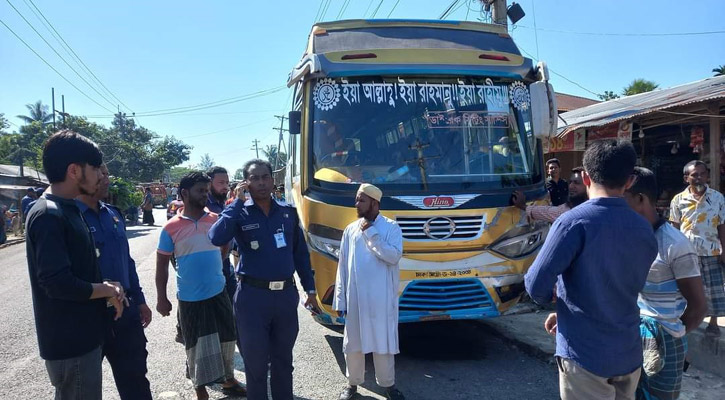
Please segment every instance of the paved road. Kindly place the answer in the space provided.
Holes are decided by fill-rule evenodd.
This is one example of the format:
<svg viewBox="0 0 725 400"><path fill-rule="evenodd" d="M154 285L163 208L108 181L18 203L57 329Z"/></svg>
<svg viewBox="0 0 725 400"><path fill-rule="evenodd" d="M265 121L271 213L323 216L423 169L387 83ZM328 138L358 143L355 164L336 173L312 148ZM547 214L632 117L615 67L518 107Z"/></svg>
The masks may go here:
<svg viewBox="0 0 725 400"><path fill-rule="evenodd" d="M533 399L542 400L558 398L556 370L553 366L527 355L485 331L476 322L443 322L401 326L401 354L397 358L398 387L412 400L443 399ZM42 361L38 355L25 253L23 244L0 249L0 314L3 320L0 329L0 388L0 398L15 399L52 399L52 391ZM315 323L300 306L300 334L295 350L295 393L299 400L335 399L345 383L341 334ZM184 379L184 354L182 346L174 342L175 317L163 318L155 312L153 321L147 330L149 357L149 378L155 398L172 399L195 399L190 381ZM151 308L155 309L155 249L159 227L138 226L129 228L132 255L136 261L139 275ZM362 389L360 399L383 399L371 373L372 360L368 360L368 381ZM109 365L104 363L104 399L118 399ZM243 363L237 354L237 376L243 381ZM217 386L209 390L213 399L224 398ZM165 219L163 210L157 209L154 216L159 223ZM175 290L171 281L169 291Z"/></svg>

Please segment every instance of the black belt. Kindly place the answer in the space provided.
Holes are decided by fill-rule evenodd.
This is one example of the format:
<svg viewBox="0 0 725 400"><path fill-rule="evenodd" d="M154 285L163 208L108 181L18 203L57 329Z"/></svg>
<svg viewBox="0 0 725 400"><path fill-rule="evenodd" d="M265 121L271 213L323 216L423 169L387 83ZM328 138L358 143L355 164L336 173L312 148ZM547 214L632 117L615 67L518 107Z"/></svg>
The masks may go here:
<svg viewBox="0 0 725 400"><path fill-rule="evenodd" d="M238 279L240 283L244 283L254 287L276 291L283 290L287 288L296 286L293 277L286 280L276 281L272 281L264 280L253 278L247 275L239 274Z"/></svg>

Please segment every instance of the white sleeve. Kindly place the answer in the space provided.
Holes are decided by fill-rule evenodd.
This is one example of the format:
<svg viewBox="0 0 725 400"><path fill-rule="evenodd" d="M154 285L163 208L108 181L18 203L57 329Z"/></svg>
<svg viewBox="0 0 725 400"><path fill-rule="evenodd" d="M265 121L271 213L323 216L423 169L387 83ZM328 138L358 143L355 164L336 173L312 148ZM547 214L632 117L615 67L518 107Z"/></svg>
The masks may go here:
<svg viewBox="0 0 725 400"><path fill-rule="evenodd" d="M337 311L347 311L346 302L347 297L348 269L347 255L348 239L348 229L345 229L341 240L339 258L336 275L335 288L335 296L333 300L333 309Z"/></svg>
<svg viewBox="0 0 725 400"><path fill-rule="evenodd" d="M372 226L363 232L366 245L380 260L392 266L397 265L402 255L403 246L402 239L402 232L400 228L397 224L392 224L385 238L382 238L376 227Z"/></svg>

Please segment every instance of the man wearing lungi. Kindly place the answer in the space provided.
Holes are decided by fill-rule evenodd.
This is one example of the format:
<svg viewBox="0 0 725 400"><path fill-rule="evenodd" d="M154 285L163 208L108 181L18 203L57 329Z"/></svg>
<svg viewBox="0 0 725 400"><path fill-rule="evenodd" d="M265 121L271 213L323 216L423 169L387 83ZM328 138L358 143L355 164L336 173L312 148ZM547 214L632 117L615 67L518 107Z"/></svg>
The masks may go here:
<svg viewBox="0 0 725 400"><path fill-rule="evenodd" d="M723 241L725 237L725 199L721 193L716 190L709 188L707 184L709 172L705 163L698 160L694 160L685 165L683 170L684 180L689 186L682 192L676 195L671 202L670 221L689 239L700 259L702 277L704 284L708 308L707 315L710 319L706 332L707 336L720 337L720 330L717 324L717 318L725 315L725 294L723 264L725 257L723 250Z"/></svg>
<svg viewBox="0 0 725 400"><path fill-rule="evenodd" d="M203 400L210 398L205 387L223 379L222 390L225 395L246 396L246 390L234 377L234 351L236 335L231 303L225 290L225 279L222 273L222 255L227 251L213 245L206 235L218 216L204 211L210 188L210 179L205 173L191 172L181 179L179 190L184 206L183 211L169 220L161 232L157 253L156 283L158 296L157 309L163 316L169 316L173 306L167 297L168 265L172 253L177 261L177 296L179 300L180 321L186 349L188 374L196 389L197 398Z"/></svg>
<svg viewBox="0 0 725 400"><path fill-rule="evenodd" d="M640 309L640 332L643 344L643 368L638 387L638 398L664 400L673 400L679 397L687 347L686 333L697 328L701 322L707 309L700 271L699 260L689 241L684 235L658 215L655 204L658 197L656 179L653 172L644 168L634 167L635 182L624 194L625 199L630 206L653 226L658 245L658 254L651 267L644 287L638 296L638 305Z"/></svg>

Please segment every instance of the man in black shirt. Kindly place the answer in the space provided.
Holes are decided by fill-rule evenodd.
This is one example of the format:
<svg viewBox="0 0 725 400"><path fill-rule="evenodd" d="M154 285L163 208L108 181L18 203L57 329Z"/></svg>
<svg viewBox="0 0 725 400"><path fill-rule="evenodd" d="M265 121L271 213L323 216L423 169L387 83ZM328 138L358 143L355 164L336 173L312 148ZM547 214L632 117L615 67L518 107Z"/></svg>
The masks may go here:
<svg viewBox="0 0 725 400"><path fill-rule="evenodd" d="M74 199L81 194L92 195L98 190L102 154L95 143L72 131L63 130L50 137L44 146L42 158L44 169L51 185L29 214L27 220L26 247L36 326L40 355L45 361L50 380L56 391L55 399L100 399L102 395L101 347L105 331L112 317L107 307L114 306L116 320L121 316L125 299L122 287L118 282L102 282L94 241Z"/></svg>
<svg viewBox="0 0 725 400"><path fill-rule="evenodd" d="M558 206L567 202L568 198L568 183L564 180L560 178L560 164L559 159L553 158L546 161L547 170L549 177L546 182L546 188L549 194L552 206Z"/></svg>

